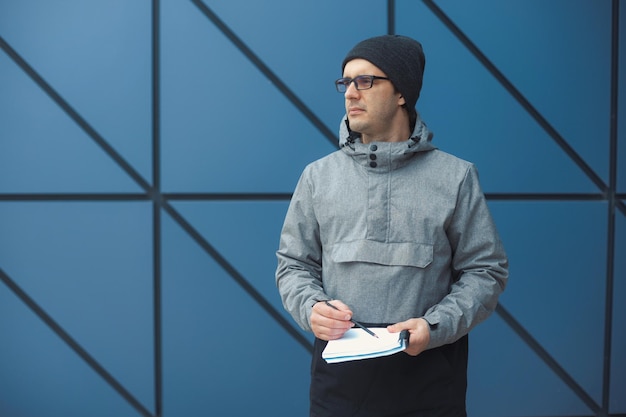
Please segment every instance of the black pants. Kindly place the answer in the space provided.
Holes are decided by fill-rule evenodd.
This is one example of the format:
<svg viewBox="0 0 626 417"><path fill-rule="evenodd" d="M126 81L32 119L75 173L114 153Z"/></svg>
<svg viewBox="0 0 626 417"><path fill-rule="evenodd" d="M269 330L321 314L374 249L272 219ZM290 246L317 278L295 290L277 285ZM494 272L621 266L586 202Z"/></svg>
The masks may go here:
<svg viewBox="0 0 626 417"><path fill-rule="evenodd" d="M311 371L310 404L310 417L466 417L465 401L467 382L468 339L466 335L455 343L426 351L414 357L402 352L386 357L331 364L326 363L320 356L327 342L315 339Z"/></svg>

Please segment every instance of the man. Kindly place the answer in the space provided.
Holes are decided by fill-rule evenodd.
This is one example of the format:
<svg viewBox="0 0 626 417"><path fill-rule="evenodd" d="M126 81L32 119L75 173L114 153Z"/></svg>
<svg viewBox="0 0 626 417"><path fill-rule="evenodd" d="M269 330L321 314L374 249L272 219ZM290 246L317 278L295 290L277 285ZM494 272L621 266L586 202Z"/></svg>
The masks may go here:
<svg viewBox="0 0 626 417"><path fill-rule="evenodd" d="M343 77L336 81L337 90L344 93L346 115L340 127L340 149L306 167L295 189L281 233L276 280L286 310L303 329L312 331L316 337L312 361L310 416L338 416L465 416L468 344L467 332L492 313L508 279L508 262L472 164L438 150L431 144L432 135L414 109L421 89L425 60L421 44L407 37L387 35L361 41L347 55L343 63ZM385 327L392 333L407 329L411 335L406 352L380 358L328 364L320 357L327 341L340 338L352 325L352 318L370 326ZM335 310L323 302L331 300Z"/></svg>

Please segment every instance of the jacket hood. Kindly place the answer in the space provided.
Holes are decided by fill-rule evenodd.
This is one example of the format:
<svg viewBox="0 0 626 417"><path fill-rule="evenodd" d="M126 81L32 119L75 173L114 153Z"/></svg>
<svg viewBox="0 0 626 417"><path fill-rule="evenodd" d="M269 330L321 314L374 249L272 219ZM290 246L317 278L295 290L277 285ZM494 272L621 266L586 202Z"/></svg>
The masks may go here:
<svg viewBox="0 0 626 417"><path fill-rule="evenodd" d="M412 149L412 152L416 152L437 149L431 142L434 135L427 127L419 115L417 114L416 124L411 136L406 142L405 145ZM341 149L358 141L360 143L360 137L358 133L352 132L349 128L349 123L346 115L344 115L340 123L339 136L339 144Z"/></svg>
<svg viewBox="0 0 626 417"><path fill-rule="evenodd" d="M430 151L436 149L432 142L433 133L427 127L418 114L417 117L415 127L410 138L403 142L391 143L393 142L377 142L370 144L363 144L359 134L350 130L348 122L347 115L344 115L340 124L339 135L339 143L341 150L348 154L354 158L359 159L369 153L369 149L375 144L377 148L384 147L396 161L409 159L416 153ZM364 160L364 162L370 165L368 161Z"/></svg>

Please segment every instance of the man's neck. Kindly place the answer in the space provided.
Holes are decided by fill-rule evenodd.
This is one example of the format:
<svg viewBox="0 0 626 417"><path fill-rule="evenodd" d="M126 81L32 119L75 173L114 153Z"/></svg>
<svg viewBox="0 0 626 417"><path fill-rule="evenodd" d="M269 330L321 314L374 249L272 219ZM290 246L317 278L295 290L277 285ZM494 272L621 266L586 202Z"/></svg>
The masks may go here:
<svg viewBox="0 0 626 417"><path fill-rule="evenodd" d="M376 142L401 142L405 141L409 139L411 133L408 128L404 129L400 129L399 131L390 131L386 133L375 135L369 135L361 134L361 141L365 144Z"/></svg>

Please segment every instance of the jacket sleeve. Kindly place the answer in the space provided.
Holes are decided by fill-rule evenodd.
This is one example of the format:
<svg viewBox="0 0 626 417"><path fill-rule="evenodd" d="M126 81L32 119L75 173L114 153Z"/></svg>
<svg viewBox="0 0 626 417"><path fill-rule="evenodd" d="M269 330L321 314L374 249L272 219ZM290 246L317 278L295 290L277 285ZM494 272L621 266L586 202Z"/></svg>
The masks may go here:
<svg viewBox="0 0 626 417"><path fill-rule="evenodd" d="M321 274L322 268L322 251L318 223L315 216L310 186L307 180L306 168L297 185L291 200L282 228L277 256L276 284L284 306L301 328L307 331L311 331L310 318L311 310L316 300L327 299L323 291Z"/></svg>
<svg viewBox="0 0 626 417"><path fill-rule="evenodd" d="M451 264L455 278L448 295L437 304L429 309L424 316L431 326L431 340L429 346L431 348L454 342L466 334L475 326L486 319L496 308L499 296L504 289L508 279L508 260L501 242L478 180L478 175L474 166L470 165L459 187L457 204L446 231L453 252Z"/></svg>

